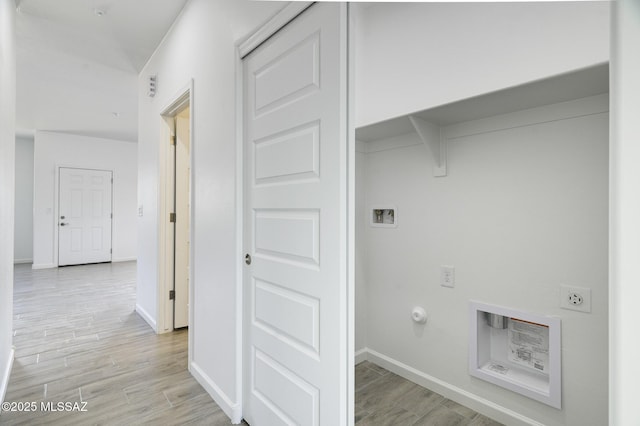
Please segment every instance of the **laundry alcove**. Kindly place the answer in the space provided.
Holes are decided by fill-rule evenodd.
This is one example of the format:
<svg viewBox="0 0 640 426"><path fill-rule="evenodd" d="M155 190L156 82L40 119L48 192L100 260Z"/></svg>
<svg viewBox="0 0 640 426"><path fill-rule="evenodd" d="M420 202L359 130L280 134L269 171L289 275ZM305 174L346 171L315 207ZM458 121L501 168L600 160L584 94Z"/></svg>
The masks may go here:
<svg viewBox="0 0 640 426"><path fill-rule="evenodd" d="M607 403L598 392L590 395L572 383L577 374L606 359L606 348L585 354L576 333L601 329L606 320L608 210L608 177L609 79L608 62L580 69L363 126L356 130L356 363L368 360L445 396L485 413L496 414L486 406L497 406L503 421L513 418L515 408L523 416L553 423L584 400ZM532 399L524 393L471 376L467 363L472 342L468 306L471 299L562 321L562 372L554 371L563 387L562 397ZM601 295L600 307L587 314L560 310L559 285L580 283ZM402 219L393 226L380 226L371 218L392 208ZM425 325L411 321L411 310L418 305L428 313ZM454 270L452 287L443 285L444 267ZM591 379L606 384L606 367Z"/></svg>

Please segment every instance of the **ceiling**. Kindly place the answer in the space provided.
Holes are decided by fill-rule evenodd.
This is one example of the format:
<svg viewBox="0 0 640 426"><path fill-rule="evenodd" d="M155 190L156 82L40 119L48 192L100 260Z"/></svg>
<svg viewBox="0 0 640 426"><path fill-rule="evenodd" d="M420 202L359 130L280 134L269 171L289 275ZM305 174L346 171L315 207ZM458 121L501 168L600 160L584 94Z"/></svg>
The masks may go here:
<svg viewBox="0 0 640 426"><path fill-rule="evenodd" d="M188 0L19 0L16 24L17 50L17 89L16 122L18 136L27 136L36 130L60 132L133 142L137 142L137 76Z"/></svg>

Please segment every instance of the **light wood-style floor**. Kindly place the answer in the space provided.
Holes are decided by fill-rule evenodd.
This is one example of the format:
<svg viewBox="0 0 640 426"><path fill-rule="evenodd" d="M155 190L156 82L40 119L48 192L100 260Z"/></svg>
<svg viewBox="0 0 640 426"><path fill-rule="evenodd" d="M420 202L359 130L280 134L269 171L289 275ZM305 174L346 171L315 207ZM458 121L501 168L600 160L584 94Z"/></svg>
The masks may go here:
<svg viewBox="0 0 640 426"><path fill-rule="evenodd" d="M187 330L157 336L135 310L136 262L77 266L33 271L30 265L17 265L15 269L14 308L14 341L16 355L5 402L35 402L38 410L30 412L3 412L0 416L0 425L134 425L139 424L162 425L231 425L229 419L187 371ZM402 378L372 363L364 362L356 366L356 421L357 425L376 426L388 425L495 426L499 424L471 410ZM86 412L45 412L40 409L42 401L56 403L76 403L79 408L86 402Z"/></svg>
<svg viewBox="0 0 640 426"><path fill-rule="evenodd" d="M79 403L86 402L86 412L3 412L0 416L0 425L122 425L145 424L172 425L231 425L230 421L205 391L187 371L187 330L157 336L135 310L136 262L88 265L33 271L30 265L17 265L15 271L14 304L14 341L16 355L5 401L14 402L36 402L39 409L41 401Z"/></svg>
<svg viewBox="0 0 640 426"><path fill-rule="evenodd" d="M438 394L422 387L370 362L366 361L357 365L355 370L355 423L360 426L501 426L501 424Z"/></svg>

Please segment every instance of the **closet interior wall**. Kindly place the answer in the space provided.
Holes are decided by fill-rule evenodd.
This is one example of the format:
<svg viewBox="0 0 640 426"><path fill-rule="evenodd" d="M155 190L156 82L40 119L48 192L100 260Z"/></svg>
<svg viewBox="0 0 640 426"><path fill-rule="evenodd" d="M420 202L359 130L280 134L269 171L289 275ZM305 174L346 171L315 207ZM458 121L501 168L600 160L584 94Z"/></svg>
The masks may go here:
<svg viewBox="0 0 640 426"><path fill-rule="evenodd" d="M607 93L591 94L564 102L544 105L519 113L526 120L515 123L509 111L483 119L494 124L488 128L478 121L450 122L443 125L453 137L447 139L447 177L433 176L434 159L415 131L366 139L356 143L356 362L369 359L503 421L518 418L550 425L607 423L608 343L608 182L609 117ZM358 9L356 39L356 124L359 129L394 118L490 92L608 62L608 4L597 2L586 4L448 4L374 5ZM562 409L559 410L468 375L469 323L468 306L471 299L562 319ZM560 285L570 285L591 288L592 305L591 314L560 309ZM398 221L397 228L370 227L371 207L379 205L394 205ZM455 288L440 286L441 265L455 266ZM410 319L413 306L424 306L429 319L421 326ZM572 55L560 55L561 50L572 51ZM401 29L392 23L405 22Z"/></svg>

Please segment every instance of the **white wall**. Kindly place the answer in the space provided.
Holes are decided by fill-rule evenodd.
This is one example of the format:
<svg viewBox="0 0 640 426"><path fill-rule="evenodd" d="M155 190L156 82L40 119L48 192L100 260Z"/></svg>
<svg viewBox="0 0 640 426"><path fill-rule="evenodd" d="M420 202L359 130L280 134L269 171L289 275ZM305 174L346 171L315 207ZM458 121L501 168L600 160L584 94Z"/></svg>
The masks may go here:
<svg viewBox="0 0 640 426"><path fill-rule="evenodd" d="M137 168L137 145L133 143L60 133L38 131L35 136L34 155L34 227L33 268L57 267L56 233L57 221L57 196L56 192L57 166L113 170L113 196L112 257L113 261L136 260L137 240L137 195L136 190Z"/></svg>
<svg viewBox="0 0 640 426"><path fill-rule="evenodd" d="M356 63L356 126L361 126L461 99L603 62L608 61L608 2L575 2L499 3L436 3L376 4L362 9L357 17Z"/></svg>
<svg viewBox="0 0 640 426"><path fill-rule="evenodd" d="M157 320L158 242L158 215L160 114L192 78L194 82L194 101L191 107L194 124L192 135L193 143L193 230L195 237L192 241L194 288L193 322L191 328L193 338L191 370L229 415L239 412L240 390L237 383L242 367L236 363L238 340L236 318L237 294L236 255L238 251L236 229L236 137L235 44L278 11L285 4L277 2L257 2L245 0L192 0L186 6L173 28L140 74L139 105L139 175L138 179L139 203L145 213L139 220L138 292L137 305L146 312L151 321ZM154 99L146 96L146 77L156 72L158 76L158 91Z"/></svg>
<svg viewBox="0 0 640 426"><path fill-rule="evenodd" d="M14 260L15 263L31 263L33 260L33 200L34 190L33 186L34 178L34 139L30 137L16 137L15 158L15 193Z"/></svg>
<svg viewBox="0 0 640 426"><path fill-rule="evenodd" d="M0 401L3 401L8 383L11 365L13 360L12 340L13 300L13 254L14 208L15 102L15 83L16 79L15 54L15 4L13 0L0 0L0 153L0 308Z"/></svg>
<svg viewBox="0 0 640 426"><path fill-rule="evenodd" d="M546 425L607 425L608 260L608 97L600 96L576 103L576 117L513 128L506 119L503 129L448 140L448 176L439 178L432 175L433 160L415 133L370 145L381 151L366 153L366 206L388 203L397 207L398 227L394 229L368 227L362 243L366 250L367 347L434 378ZM540 314L559 316L562 322L563 410L557 410L480 380L468 376L468 303L472 299ZM559 309L561 284L592 288L592 313L588 314ZM455 265L455 289L440 287L440 265ZM412 306L424 306L430 318L425 326L415 326L409 318ZM601 113L583 115L580 104L597 104ZM410 146L392 149L394 142Z"/></svg>
<svg viewBox="0 0 640 426"><path fill-rule="evenodd" d="M610 369L610 425L630 426L640 424L640 413L638 409L637 388L640 381L640 366L637 355L640 350L640 336L638 329L640 314L636 301L640 298L640 263L638 259L640 251L640 200L638 196L640 185L640 122L637 115L640 110L640 51L637 46L640 35L640 3L634 0L622 0L614 3L611 68L612 72L611 195L611 249L610 260L611 264Z"/></svg>

